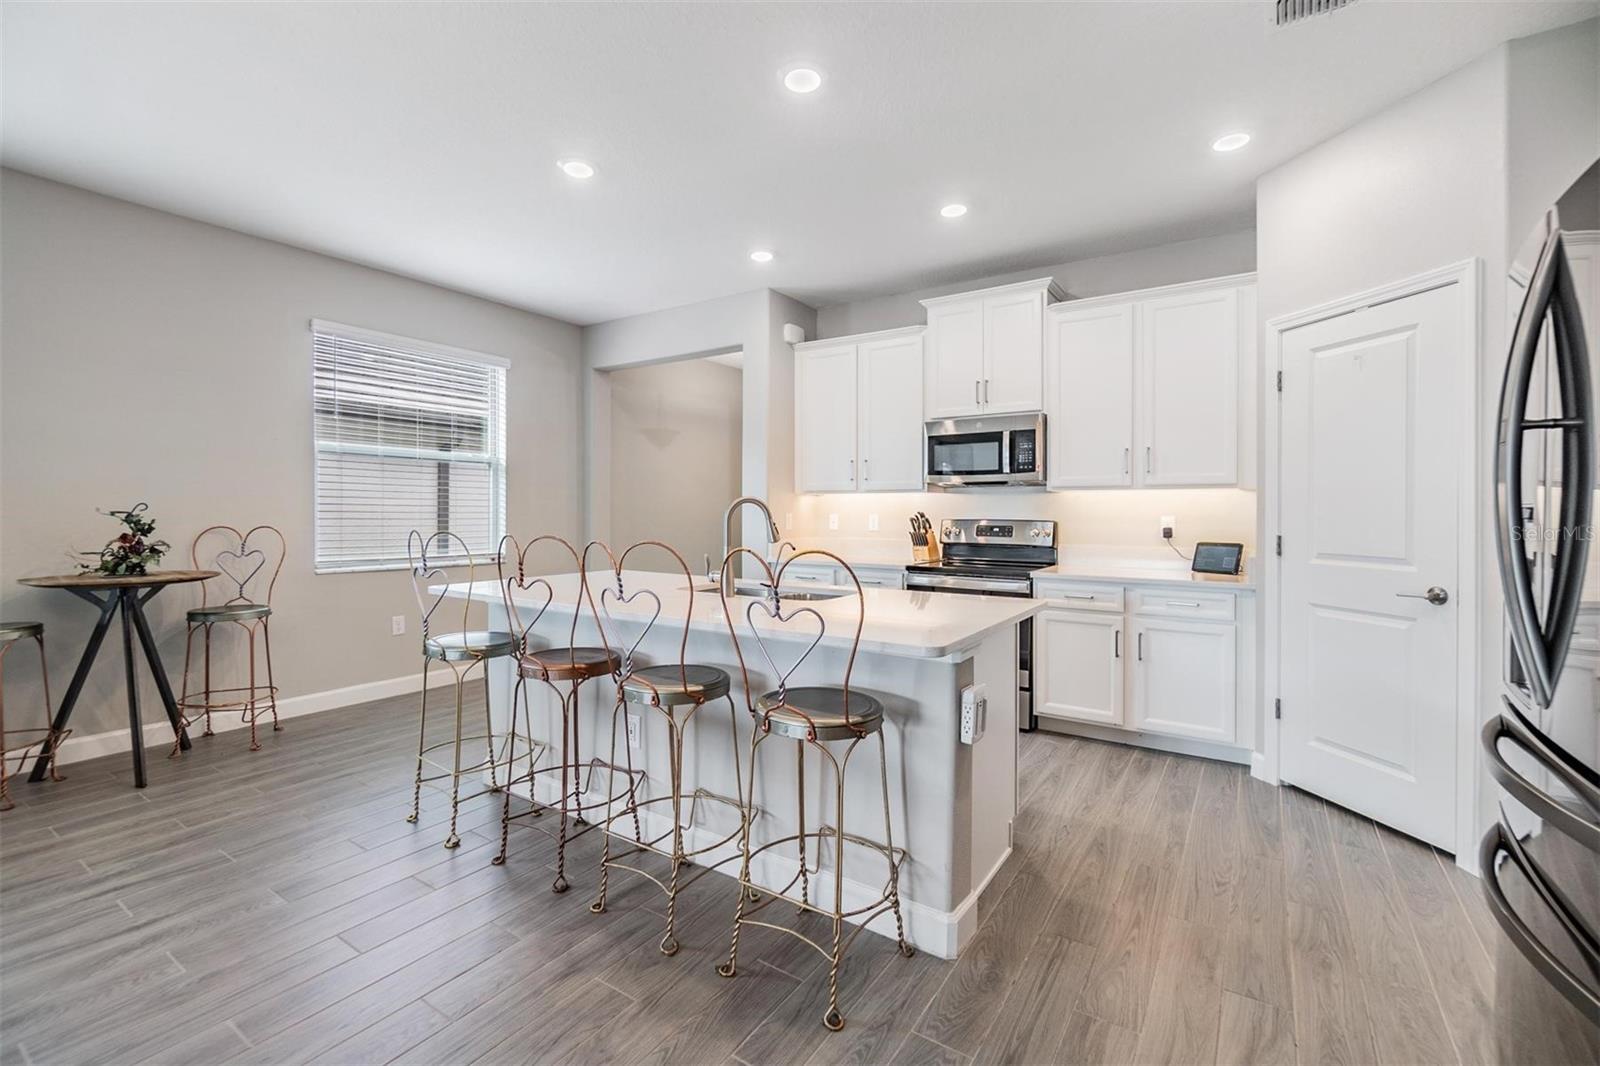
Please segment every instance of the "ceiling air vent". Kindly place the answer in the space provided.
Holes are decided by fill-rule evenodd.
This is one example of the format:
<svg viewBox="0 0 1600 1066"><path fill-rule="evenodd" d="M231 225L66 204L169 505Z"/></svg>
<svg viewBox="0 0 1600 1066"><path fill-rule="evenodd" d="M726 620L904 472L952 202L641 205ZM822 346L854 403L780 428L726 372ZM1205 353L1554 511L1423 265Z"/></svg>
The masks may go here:
<svg viewBox="0 0 1600 1066"><path fill-rule="evenodd" d="M1317 15L1327 13L1346 6L1355 0L1276 0L1276 24L1280 26L1288 25Z"/></svg>

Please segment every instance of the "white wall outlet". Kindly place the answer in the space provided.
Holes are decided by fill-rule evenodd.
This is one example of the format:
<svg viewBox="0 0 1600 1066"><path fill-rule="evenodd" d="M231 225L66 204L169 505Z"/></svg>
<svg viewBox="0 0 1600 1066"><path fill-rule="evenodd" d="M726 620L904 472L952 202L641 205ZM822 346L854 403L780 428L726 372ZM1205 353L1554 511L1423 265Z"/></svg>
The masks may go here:
<svg viewBox="0 0 1600 1066"><path fill-rule="evenodd" d="M876 513L869 513L867 521L867 528L869 532L874 532L879 531L880 527L879 515Z"/></svg>
<svg viewBox="0 0 1600 1066"><path fill-rule="evenodd" d="M1170 538L1174 536L1175 532L1175 516L1167 515L1160 516L1161 531L1164 538Z"/></svg>
<svg viewBox="0 0 1600 1066"><path fill-rule="evenodd" d="M835 512L828 513L828 527L830 531L837 531L839 528L839 515Z"/></svg>
<svg viewBox="0 0 1600 1066"><path fill-rule="evenodd" d="M628 744L631 749L638 750L641 746L641 723L639 715L630 712L627 716L627 736Z"/></svg>
<svg viewBox="0 0 1600 1066"><path fill-rule="evenodd" d="M391 634L395 636L405 635L406 630L406 619L405 615L396 615L391 617Z"/></svg>
<svg viewBox="0 0 1600 1066"><path fill-rule="evenodd" d="M961 696L959 727L959 739L962 744L971 745L983 736L986 727L987 707L987 684L973 684L962 689Z"/></svg>

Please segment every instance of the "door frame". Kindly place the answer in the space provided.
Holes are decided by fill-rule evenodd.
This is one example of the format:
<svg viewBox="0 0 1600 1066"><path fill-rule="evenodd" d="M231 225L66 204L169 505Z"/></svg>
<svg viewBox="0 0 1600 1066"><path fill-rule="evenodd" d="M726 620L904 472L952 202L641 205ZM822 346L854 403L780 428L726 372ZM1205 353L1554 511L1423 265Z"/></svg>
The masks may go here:
<svg viewBox="0 0 1600 1066"><path fill-rule="evenodd" d="M1457 866L1476 873L1476 862L1470 844L1476 837L1478 783L1476 745L1479 723L1479 521L1481 450L1478 440L1481 410L1480 368L1482 364L1482 261L1474 257L1267 320L1262 385L1264 457L1262 482L1264 651L1262 716L1264 728L1262 748L1252 754L1252 775L1275 785L1280 783L1281 735L1275 710L1280 692L1282 596L1281 561L1272 547L1282 530L1281 509L1282 447L1281 396L1276 383L1283 367L1284 335L1291 330L1381 304L1457 284L1463 296L1461 325L1467 357L1459 362L1460 387L1470 406L1463 420L1457 506L1458 553L1456 581L1457 618L1456 761L1454 837Z"/></svg>

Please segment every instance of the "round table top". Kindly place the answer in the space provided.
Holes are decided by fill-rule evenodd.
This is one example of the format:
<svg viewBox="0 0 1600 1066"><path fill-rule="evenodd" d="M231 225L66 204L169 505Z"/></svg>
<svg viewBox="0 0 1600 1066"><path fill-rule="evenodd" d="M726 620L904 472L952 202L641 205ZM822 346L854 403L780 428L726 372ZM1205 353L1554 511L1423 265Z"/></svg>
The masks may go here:
<svg viewBox="0 0 1600 1066"><path fill-rule="evenodd" d="M95 572L83 572L71 574L35 577L19 579L20 584L37 588L84 589L107 589L147 587L201 581L220 575L218 570L156 570L144 575L108 575Z"/></svg>

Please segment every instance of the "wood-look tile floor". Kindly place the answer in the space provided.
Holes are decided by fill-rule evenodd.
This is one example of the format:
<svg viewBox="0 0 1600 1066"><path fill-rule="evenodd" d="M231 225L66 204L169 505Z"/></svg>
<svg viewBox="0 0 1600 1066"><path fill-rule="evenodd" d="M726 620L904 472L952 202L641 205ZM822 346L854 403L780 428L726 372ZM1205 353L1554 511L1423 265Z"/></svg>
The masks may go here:
<svg viewBox="0 0 1600 1066"><path fill-rule="evenodd" d="M719 979L733 905L727 879L707 876L680 904L680 954L659 955L662 901L647 881L614 879L610 913L590 915L598 842L592 834L568 850L571 893L549 893L554 848L541 832L517 831L508 867L492 867L498 812L488 796L464 808L460 849L441 848L448 802L427 792L421 824L406 824L416 726L414 700L391 700L294 720L252 754L241 731L200 740L181 761L152 750L151 787L133 791L125 754L68 766L66 783L17 786L18 808L0 816L0 1063L742 1062L1491 1063L1494 928L1472 879L1435 851L1301 792L1262 786L1238 767L1041 734L1021 737L1024 792L1014 855L981 901L979 933L959 962L898 957L888 940L862 937L841 978L846 1030L825 1031L826 966L810 949L782 935L745 932L738 978Z"/></svg>

